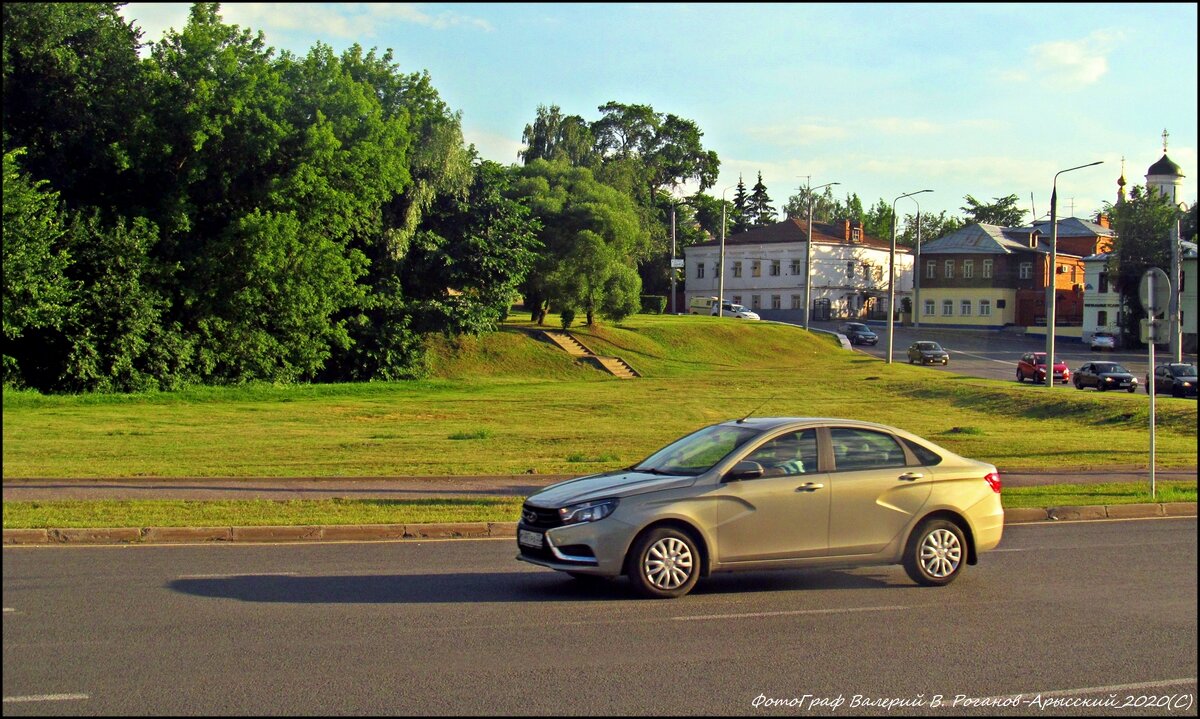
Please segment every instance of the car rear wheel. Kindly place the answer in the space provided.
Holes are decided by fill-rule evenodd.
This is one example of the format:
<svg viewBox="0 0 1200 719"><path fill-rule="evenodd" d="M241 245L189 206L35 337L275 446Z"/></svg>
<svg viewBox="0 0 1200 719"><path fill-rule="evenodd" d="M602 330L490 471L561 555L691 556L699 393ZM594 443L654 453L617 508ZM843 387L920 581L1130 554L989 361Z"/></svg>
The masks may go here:
<svg viewBox="0 0 1200 719"><path fill-rule="evenodd" d="M630 554L629 576L635 590L644 596L652 598L673 598L686 595L695 585L699 577L701 565L700 554L695 542L688 534L670 527L659 527L643 534L634 544Z"/></svg>
<svg viewBox="0 0 1200 719"><path fill-rule="evenodd" d="M917 583L927 586L945 586L957 577L966 561L967 546L962 530L952 522L942 519L931 519L922 523L911 537L904 556L904 566L909 576Z"/></svg>
<svg viewBox="0 0 1200 719"><path fill-rule="evenodd" d="M1025 378L1022 371L1019 368L1016 373L1016 380L1019 382L1023 383Z"/></svg>

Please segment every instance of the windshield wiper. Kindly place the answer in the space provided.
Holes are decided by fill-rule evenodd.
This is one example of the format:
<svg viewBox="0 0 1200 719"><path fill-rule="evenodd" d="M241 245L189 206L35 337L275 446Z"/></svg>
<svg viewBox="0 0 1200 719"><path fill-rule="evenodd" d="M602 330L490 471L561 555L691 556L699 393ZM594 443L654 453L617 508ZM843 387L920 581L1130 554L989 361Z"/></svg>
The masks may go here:
<svg viewBox="0 0 1200 719"><path fill-rule="evenodd" d="M672 473L666 472L662 470L654 468L642 468L634 466L628 469L630 471L660 475L672 475Z"/></svg>

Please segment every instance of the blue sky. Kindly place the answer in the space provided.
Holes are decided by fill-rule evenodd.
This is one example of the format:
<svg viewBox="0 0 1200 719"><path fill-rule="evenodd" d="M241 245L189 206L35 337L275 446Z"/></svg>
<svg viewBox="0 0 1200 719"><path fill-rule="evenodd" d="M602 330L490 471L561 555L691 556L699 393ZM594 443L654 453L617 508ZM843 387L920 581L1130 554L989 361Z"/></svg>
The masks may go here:
<svg viewBox="0 0 1200 719"><path fill-rule="evenodd" d="M318 39L340 50L352 44L393 49L402 71L428 71L443 100L462 114L464 136L486 158L506 164L518 162L522 131L543 103L594 121L606 101L642 104L695 121L722 162L715 197L743 176L749 188L760 173L777 208L811 175L812 186L837 181L836 196L856 192L866 206L923 188L921 210L959 214L965 194L985 201L1015 193L1022 207L1046 216L1055 172L1102 159L1104 164L1059 176L1059 215L1088 216L1114 199L1123 156L1128 184L1144 184L1145 170L1162 156L1164 128L1168 131L1168 154L1184 171L1183 197L1191 204L1197 200L1197 4L540 4L327 4L237 3L222 6L224 21L263 31L269 46L304 54ZM122 11L153 40L187 20L187 3L129 3ZM909 214L917 207L907 198L896 209Z"/></svg>

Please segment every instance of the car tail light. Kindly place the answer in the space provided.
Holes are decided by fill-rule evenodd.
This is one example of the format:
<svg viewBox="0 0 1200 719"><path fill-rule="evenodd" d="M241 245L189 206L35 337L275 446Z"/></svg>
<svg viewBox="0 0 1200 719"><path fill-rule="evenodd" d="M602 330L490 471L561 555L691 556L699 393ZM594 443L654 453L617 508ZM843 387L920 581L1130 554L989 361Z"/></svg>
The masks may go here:
<svg viewBox="0 0 1200 719"><path fill-rule="evenodd" d="M994 492L999 493L1001 492L1002 482L999 473L992 472L986 475L984 478Z"/></svg>

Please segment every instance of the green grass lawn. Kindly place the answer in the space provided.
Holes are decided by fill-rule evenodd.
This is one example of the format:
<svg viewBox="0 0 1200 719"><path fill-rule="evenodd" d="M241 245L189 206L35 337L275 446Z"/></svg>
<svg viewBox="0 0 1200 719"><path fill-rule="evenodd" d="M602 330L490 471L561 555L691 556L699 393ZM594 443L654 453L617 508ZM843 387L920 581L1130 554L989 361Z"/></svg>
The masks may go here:
<svg viewBox="0 0 1200 719"><path fill-rule="evenodd" d="M34 501L4 502L3 528L56 528L303 525L396 524L442 522L517 522L523 497L483 497L462 499L394 500L373 499L190 501L125 500L121 501ZM1115 483L1095 485L1062 485L1005 489L1001 497L1006 508L1125 504L1151 502L1148 486L1142 483ZM1196 482L1158 482L1156 502L1196 502Z"/></svg>
<svg viewBox="0 0 1200 719"><path fill-rule="evenodd" d="M636 315L621 323L571 329L594 352L621 356L644 375L637 380L617 380L528 335L529 324L510 320L501 331L484 337L432 341L429 380L330 385L200 387L172 393L58 396L6 390L3 395L3 477L269 477L449 475L547 473L581 474L628 466L675 438L702 426L754 412L759 416L831 416L876 421L904 428L961 454L995 464L1003 471L1146 465L1148 457L1148 404L1144 396L1059 391L926 370L840 350L830 336L775 323L751 323L705 317ZM1163 398L1158 403L1157 457L1160 468L1197 466L1195 401Z"/></svg>

